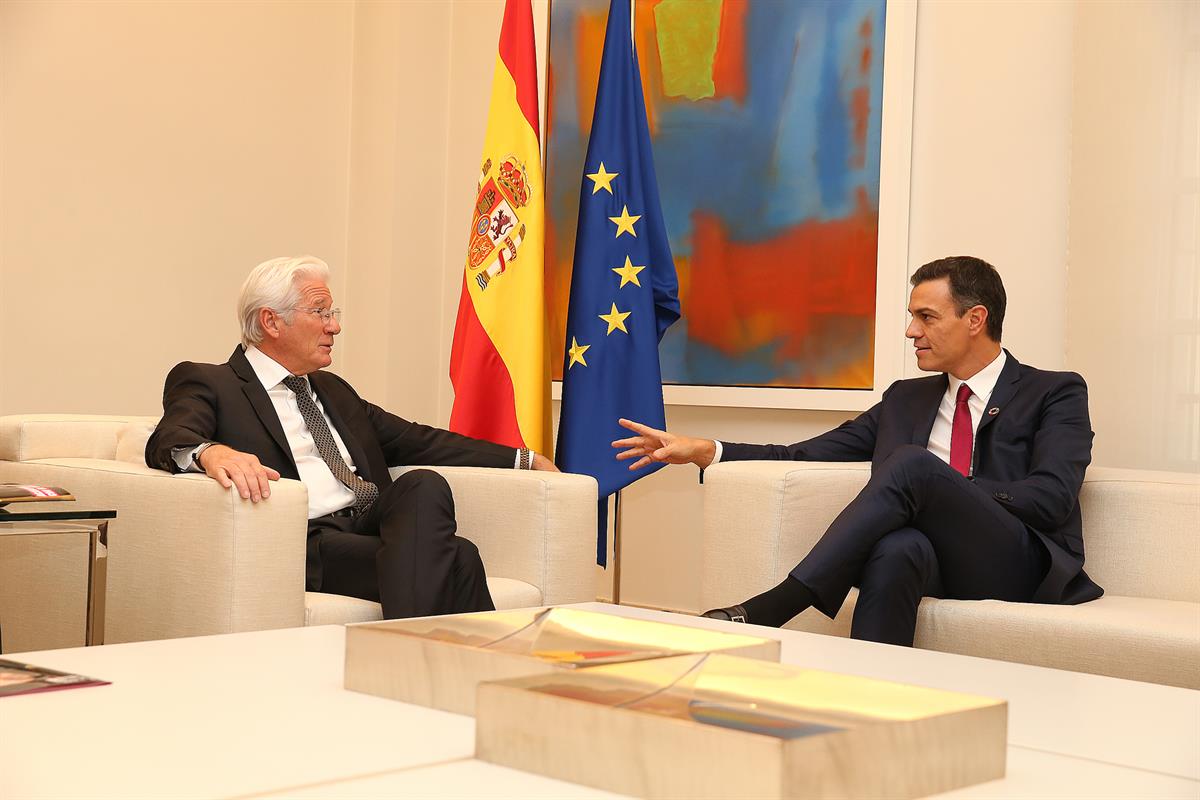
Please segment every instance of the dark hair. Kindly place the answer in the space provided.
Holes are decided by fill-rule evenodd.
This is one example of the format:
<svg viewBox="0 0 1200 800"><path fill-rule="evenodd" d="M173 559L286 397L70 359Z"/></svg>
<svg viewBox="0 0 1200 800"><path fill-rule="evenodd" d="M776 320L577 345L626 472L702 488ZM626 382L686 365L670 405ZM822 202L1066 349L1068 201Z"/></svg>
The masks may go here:
<svg viewBox="0 0 1200 800"><path fill-rule="evenodd" d="M938 259L921 266L912 276L910 282L913 287L925 282L948 278L951 295L960 317L974 306L981 305L988 311L986 334L994 341L1000 342L1006 305L1006 294L998 271L986 261L972 256L955 256Z"/></svg>

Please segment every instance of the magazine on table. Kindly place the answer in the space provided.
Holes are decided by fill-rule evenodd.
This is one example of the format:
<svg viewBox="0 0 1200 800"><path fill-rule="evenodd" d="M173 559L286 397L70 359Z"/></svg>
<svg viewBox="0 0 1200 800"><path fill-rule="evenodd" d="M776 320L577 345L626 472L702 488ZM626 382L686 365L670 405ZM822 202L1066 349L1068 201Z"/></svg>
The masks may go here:
<svg viewBox="0 0 1200 800"><path fill-rule="evenodd" d="M109 682L76 674L69 673L10 660L0 659L0 698L10 696L109 684Z"/></svg>
<svg viewBox="0 0 1200 800"><path fill-rule="evenodd" d="M67 490L61 487L24 484L0 483L0 508L9 503L24 502L63 501L72 501L76 498Z"/></svg>

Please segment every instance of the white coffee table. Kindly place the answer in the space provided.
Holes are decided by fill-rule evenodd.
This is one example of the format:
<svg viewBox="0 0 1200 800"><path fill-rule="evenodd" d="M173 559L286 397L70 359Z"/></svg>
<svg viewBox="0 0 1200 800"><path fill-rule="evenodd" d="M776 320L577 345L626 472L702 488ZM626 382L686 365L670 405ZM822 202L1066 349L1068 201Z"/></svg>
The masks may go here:
<svg viewBox="0 0 1200 800"><path fill-rule="evenodd" d="M19 658L112 681L114 685L22 697L0 698L0 799L96 797L376 797L437 795L444 797L612 797L603 792L474 761L474 720L342 690L343 628L330 626L29 653ZM1010 701L1008 778L944 795L948 797L1200 797L1200 692L959 656L869 644L799 632L773 631L783 639L785 662L1003 697ZM725 628L727 623L628 608L586 604L580 607L704 627Z"/></svg>

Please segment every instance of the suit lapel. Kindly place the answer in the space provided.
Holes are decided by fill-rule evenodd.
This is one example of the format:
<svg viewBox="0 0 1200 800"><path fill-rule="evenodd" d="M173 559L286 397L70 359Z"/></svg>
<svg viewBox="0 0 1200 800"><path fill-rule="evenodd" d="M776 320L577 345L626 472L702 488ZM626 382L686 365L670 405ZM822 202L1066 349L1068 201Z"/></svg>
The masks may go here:
<svg viewBox="0 0 1200 800"><path fill-rule="evenodd" d="M328 381L323 373L318 371L309 374L309 378L323 407L344 443L360 477L370 480L368 463L365 451L361 447L357 436L352 433L347 421L350 411L343 406L338 393L332 389L332 382Z"/></svg>
<svg viewBox="0 0 1200 800"><path fill-rule="evenodd" d="M230 366L243 382L242 391L264 427L295 468L295 462L277 414L270 399L246 357L240 344L229 359Z"/></svg>
<svg viewBox="0 0 1200 800"><path fill-rule="evenodd" d="M1005 349L1007 358L1005 364L989 399L983 416L980 421L976 434L977 441L989 424L1001 413L1017 391L1020 378L1020 363Z"/></svg>
<svg viewBox="0 0 1200 800"><path fill-rule="evenodd" d="M928 446L929 438L939 410L942 399L948 387L948 377L943 373L940 380L929 380L923 384L917 396L914 400L914 406L918 411L913 415L914 423L910 443L924 447Z"/></svg>

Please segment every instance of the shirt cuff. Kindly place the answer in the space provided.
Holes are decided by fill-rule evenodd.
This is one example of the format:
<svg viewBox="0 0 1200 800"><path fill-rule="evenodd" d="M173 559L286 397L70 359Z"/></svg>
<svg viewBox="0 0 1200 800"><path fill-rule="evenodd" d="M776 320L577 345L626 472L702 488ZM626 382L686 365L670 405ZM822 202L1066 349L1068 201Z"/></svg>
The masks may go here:
<svg viewBox="0 0 1200 800"><path fill-rule="evenodd" d="M722 442L718 440L713 440L715 445L715 455L709 465L710 466L717 464L721 461L723 450Z"/></svg>
<svg viewBox="0 0 1200 800"><path fill-rule="evenodd" d="M185 446L172 448L172 457L180 472L203 472L192 456L208 443L203 443L197 446L189 447Z"/></svg>

